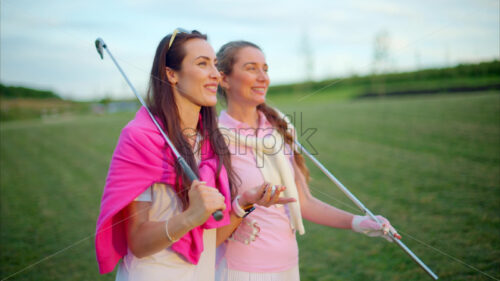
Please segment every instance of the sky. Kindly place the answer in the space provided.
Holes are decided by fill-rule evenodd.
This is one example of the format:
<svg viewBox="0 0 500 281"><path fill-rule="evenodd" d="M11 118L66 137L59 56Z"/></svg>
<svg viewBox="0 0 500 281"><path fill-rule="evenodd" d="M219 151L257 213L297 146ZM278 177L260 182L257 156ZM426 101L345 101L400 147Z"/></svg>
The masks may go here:
<svg viewBox="0 0 500 281"><path fill-rule="evenodd" d="M216 52L224 43L234 40L246 40L258 44L266 55L272 85L365 74L371 73L374 69L375 38L379 34L386 33L388 54L383 67L385 71L405 71L500 59L500 0L486 0L389 1L381 0L343 1L313 0L263 1L217 0L205 1L133 0L111 1L0 0L0 82L7 85L31 87L53 91L66 99L85 100L108 98L133 98L132 93L108 56L100 60L93 44L97 37L103 38L110 50L139 92L145 92L155 50L160 40L176 28L195 29L208 35L209 42Z"/></svg>

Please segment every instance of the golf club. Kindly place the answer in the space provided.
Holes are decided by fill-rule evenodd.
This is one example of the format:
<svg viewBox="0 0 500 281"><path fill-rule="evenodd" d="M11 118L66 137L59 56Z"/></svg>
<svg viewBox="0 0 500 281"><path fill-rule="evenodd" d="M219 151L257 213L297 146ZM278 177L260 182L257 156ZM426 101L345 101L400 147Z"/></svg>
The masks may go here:
<svg viewBox="0 0 500 281"><path fill-rule="evenodd" d="M102 60L103 58L103 49L105 49L112 60L128 84L135 95L139 100L143 107L144 106L152 120L158 129L173 152L176 158L176 160L181 167L184 172L188 177L192 181L199 180L197 175L193 171L182 156L179 153L150 111L142 97L138 94L136 90L124 72L115 59L112 55L107 46L101 38L97 38L95 42L96 49ZM221 210L216 210L212 215L215 220L219 221L223 218L223 214Z"/></svg>
<svg viewBox="0 0 500 281"><path fill-rule="evenodd" d="M365 214L366 214L376 222L380 224L381 223L370 210L363 205L335 176L327 169L308 151L295 139L295 143L299 149L307 155L313 162L330 180L334 182L337 186L358 208ZM389 231L389 235L395 243L413 259L429 276L435 280L439 277L422 261L402 242L398 238L399 234Z"/></svg>

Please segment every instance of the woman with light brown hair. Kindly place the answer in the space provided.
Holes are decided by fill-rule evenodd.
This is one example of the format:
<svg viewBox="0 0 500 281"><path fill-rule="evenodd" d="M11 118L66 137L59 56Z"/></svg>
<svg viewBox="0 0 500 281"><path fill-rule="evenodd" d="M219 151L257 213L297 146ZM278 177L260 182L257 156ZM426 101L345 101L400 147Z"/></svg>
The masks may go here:
<svg viewBox="0 0 500 281"><path fill-rule="evenodd" d="M222 46L217 54L217 67L221 73L219 93L227 102L227 110L222 111L219 116L219 126L229 143L233 171L240 177L243 184L239 187L238 192L244 192L249 188L267 181L273 184L287 186L284 195L297 201L268 208L257 206L254 212L244 219L242 226L249 220L258 224L260 229L258 238L249 244L230 238L216 250L220 260L217 266L216 279L220 281L231 280L245 281L254 280L275 280L292 281L300 279L298 263L298 248L295 233L304 234L305 230L302 221L302 217L313 222L335 228L350 229L372 236L382 236L391 241L387 233L391 226L385 218L378 216L384 223L380 225L365 216L357 216L324 203L312 195L308 187L309 172L300 153L295 150L293 145L295 136L294 129L283 114L265 103L266 95L270 81L267 73L268 67L263 51L255 44L244 41L233 41ZM248 228L238 227L232 236L247 236Z"/></svg>

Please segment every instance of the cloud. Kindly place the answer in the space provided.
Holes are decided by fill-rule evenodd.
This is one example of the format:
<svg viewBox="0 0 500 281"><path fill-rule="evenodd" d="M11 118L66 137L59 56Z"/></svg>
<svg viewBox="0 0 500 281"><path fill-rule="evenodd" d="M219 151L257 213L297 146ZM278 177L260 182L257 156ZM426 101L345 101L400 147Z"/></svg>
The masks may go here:
<svg viewBox="0 0 500 281"><path fill-rule="evenodd" d="M368 71L372 58L374 35L381 30L387 30L390 34L392 55L398 66L407 68L414 64L416 51L421 55L422 66L442 63L446 48L450 49L452 61L498 56L499 42L498 1L481 0L477 1L448 0L425 3L406 0L397 2L379 0L346 2L322 0L298 1L274 1L256 0L251 2L222 0L206 1L183 1L145 0L65 2L53 0L40 1L16 0L2 0L0 12L0 41L2 82L45 85L79 97L87 97L91 95L128 92L124 89L122 79L108 60L100 61L93 48L93 42L97 36L103 37L138 88L145 86L154 52L159 40L176 27L195 28L209 34L209 41L216 49L230 40L244 39L257 43L263 48L271 68L270 73L273 83L301 81L305 79L304 54L301 50L305 33L315 62L314 71L318 79L332 75L339 76Z"/></svg>

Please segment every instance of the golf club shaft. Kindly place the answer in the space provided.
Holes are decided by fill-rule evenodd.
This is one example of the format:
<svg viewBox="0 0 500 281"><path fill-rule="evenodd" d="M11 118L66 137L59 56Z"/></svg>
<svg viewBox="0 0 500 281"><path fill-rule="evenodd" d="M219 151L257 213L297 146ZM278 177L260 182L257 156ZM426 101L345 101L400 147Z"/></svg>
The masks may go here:
<svg viewBox="0 0 500 281"><path fill-rule="evenodd" d="M358 199L327 169L308 151L295 139L295 143L300 150L298 151L304 152L321 171L332 181L333 181L338 188L365 214L371 217L375 222L381 223L369 209L365 207L363 203ZM394 237L394 233L390 230L389 235L393 241L415 261L429 276L435 280L439 277L406 246L403 242L398 239Z"/></svg>
<svg viewBox="0 0 500 281"><path fill-rule="evenodd" d="M142 105L147 111L152 120L158 129L173 152L176 158L176 160L179 164L184 172L188 177L192 181L200 179L198 177L177 150L171 141L161 127L147 106L143 99L138 93L135 88L111 53L102 39L98 38L102 47L106 50L108 54L124 78L131 89ZM223 214L221 210L216 210L212 215L215 220L219 221L223 218ZM101 53L98 48L99 55Z"/></svg>

